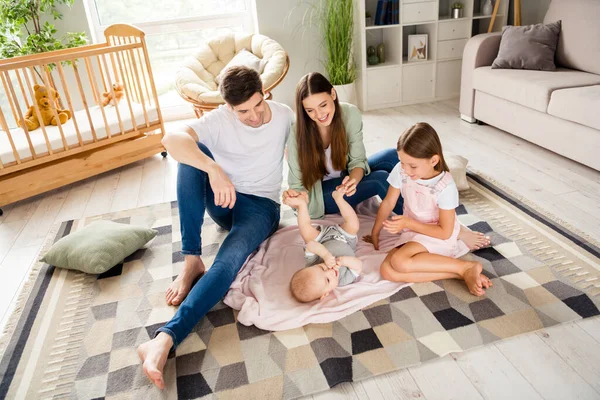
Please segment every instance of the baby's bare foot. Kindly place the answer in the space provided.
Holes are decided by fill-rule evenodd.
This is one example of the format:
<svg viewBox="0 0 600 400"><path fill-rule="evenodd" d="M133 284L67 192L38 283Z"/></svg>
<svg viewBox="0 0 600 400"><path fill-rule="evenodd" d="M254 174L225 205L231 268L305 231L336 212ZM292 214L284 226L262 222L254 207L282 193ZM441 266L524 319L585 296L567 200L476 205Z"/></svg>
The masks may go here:
<svg viewBox="0 0 600 400"><path fill-rule="evenodd" d="M493 282L486 276L484 274L480 274L480 276L483 288L488 289L493 286Z"/></svg>

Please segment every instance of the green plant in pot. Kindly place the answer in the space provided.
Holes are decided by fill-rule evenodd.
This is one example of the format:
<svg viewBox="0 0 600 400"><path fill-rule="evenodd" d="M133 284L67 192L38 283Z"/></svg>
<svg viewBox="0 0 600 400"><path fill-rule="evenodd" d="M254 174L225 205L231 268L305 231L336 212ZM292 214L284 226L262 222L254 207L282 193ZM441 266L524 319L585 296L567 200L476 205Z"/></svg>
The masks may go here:
<svg viewBox="0 0 600 400"><path fill-rule="evenodd" d="M80 46L88 43L84 32L68 32L61 38L56 37L57 30L54 24L43 20L50 18L54 21L62 19L63 15L58 8L62 5L71 7L75 0L0 0L0 58L9 58L52 51Z"/></svg>
<svg viewBox="0 0 600 400"><path fill-rule="evenodd" d="M458 18L462 18L463 16L463 10L464 6L463 4L459 2L456 2L451 5L452 12L451 17L455 19Z"/></svg>
<svg viewBox="0 0 600 400"><path fill-rule="evenodd" d="M301 29L304 33L308 31L313 32L316 27L322 36L321 44L324 55L323 63L326 74L338 94L340 101L353 102L355 95L356 66L353 58L354 42L354 15L353 0L299 0L285 19L290 20L292 15L300 9L304 9L301 23L294 30Z"/></svg>

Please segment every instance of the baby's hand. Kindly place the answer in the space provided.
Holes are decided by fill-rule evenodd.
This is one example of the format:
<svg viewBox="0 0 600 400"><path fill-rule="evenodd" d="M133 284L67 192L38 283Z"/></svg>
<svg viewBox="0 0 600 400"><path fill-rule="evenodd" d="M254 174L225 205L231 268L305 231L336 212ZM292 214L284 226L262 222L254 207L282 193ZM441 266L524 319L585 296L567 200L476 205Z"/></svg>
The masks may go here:
<svg viewBox="0 0 600 400"><path fill-rule="evenodd" d="M341 185L337 187L335 191L332 192L332 196L334 200L337 200L342 199L345 194L345 187L342 185Z"/></svg>
<svg viewBox="0 0 600 400"><path fill-rule="evenodd" d="M300 192L302 193L295 197L288 197L284 199L284 204L285 204L293 208L297 208L303 205L304 203L304 205L308 204L308 196L306 192Z"/></svg>
<svg viewBox="0 0 600 400"><path fill-rule="evenodd" d="M336 265L336 258L332 255L330 254L324 258L324 262L327 267L330 268L330 269L335 267Z"/></svg>

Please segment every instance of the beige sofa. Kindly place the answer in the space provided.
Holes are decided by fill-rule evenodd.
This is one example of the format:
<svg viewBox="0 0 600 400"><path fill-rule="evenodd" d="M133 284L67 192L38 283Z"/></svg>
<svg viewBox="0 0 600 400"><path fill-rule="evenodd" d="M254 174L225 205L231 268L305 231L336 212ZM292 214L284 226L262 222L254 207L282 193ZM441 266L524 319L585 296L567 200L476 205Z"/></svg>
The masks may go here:
<svg viewBox="0 0 600 400"><path fill-rule="evenodd" d="M562 27L555 59L558 70L553 72L520 70L494 69L490 67L497 55L501 38L500 33L478 35L470 39L465 48L463 57L460 106L461 118L472 123L480 120L595 169L600 169L600 0L553 0L545 17L544 23L562 20Z"/></svg>

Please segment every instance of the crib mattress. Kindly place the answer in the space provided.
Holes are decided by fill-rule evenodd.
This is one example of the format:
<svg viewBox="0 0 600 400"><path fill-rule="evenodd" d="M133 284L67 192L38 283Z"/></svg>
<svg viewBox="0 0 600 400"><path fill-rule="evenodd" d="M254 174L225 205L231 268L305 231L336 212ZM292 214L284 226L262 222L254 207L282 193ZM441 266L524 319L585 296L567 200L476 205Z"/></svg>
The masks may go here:
<svg viewBox="0 0 600 400"><path fill-rule="evenodd" d="M140 103L131 103L133 114L133 119L127 102L123 101L118 106L119 113L125 132L132 130L134 122L139 127L145 126L144 110ZM10 132L20 159L25 159L32 156L24 130L20 128L14 128ZM92 131L86 110L75 111L74 119L76 119L80 134L84 143L89 143L93 141ZM107 129L99 106L94 106L89 108L92 122L97 139L107 138ZM16 161L8 137L4 131L0 130L0 159L5 165ZM41 127L28 133L37 156L48 153L46 142ZM104 108L109 132L114 136L121 134L117 113L117 109L110 105ZM62 151L64 147L58 126L45 126L46 132L53 151ZM62 125L63 131L68 146L78 145L78 137L72 118ZM155 107L146 106L148 121L152 123L158 121L158 114Z"/></svg>

